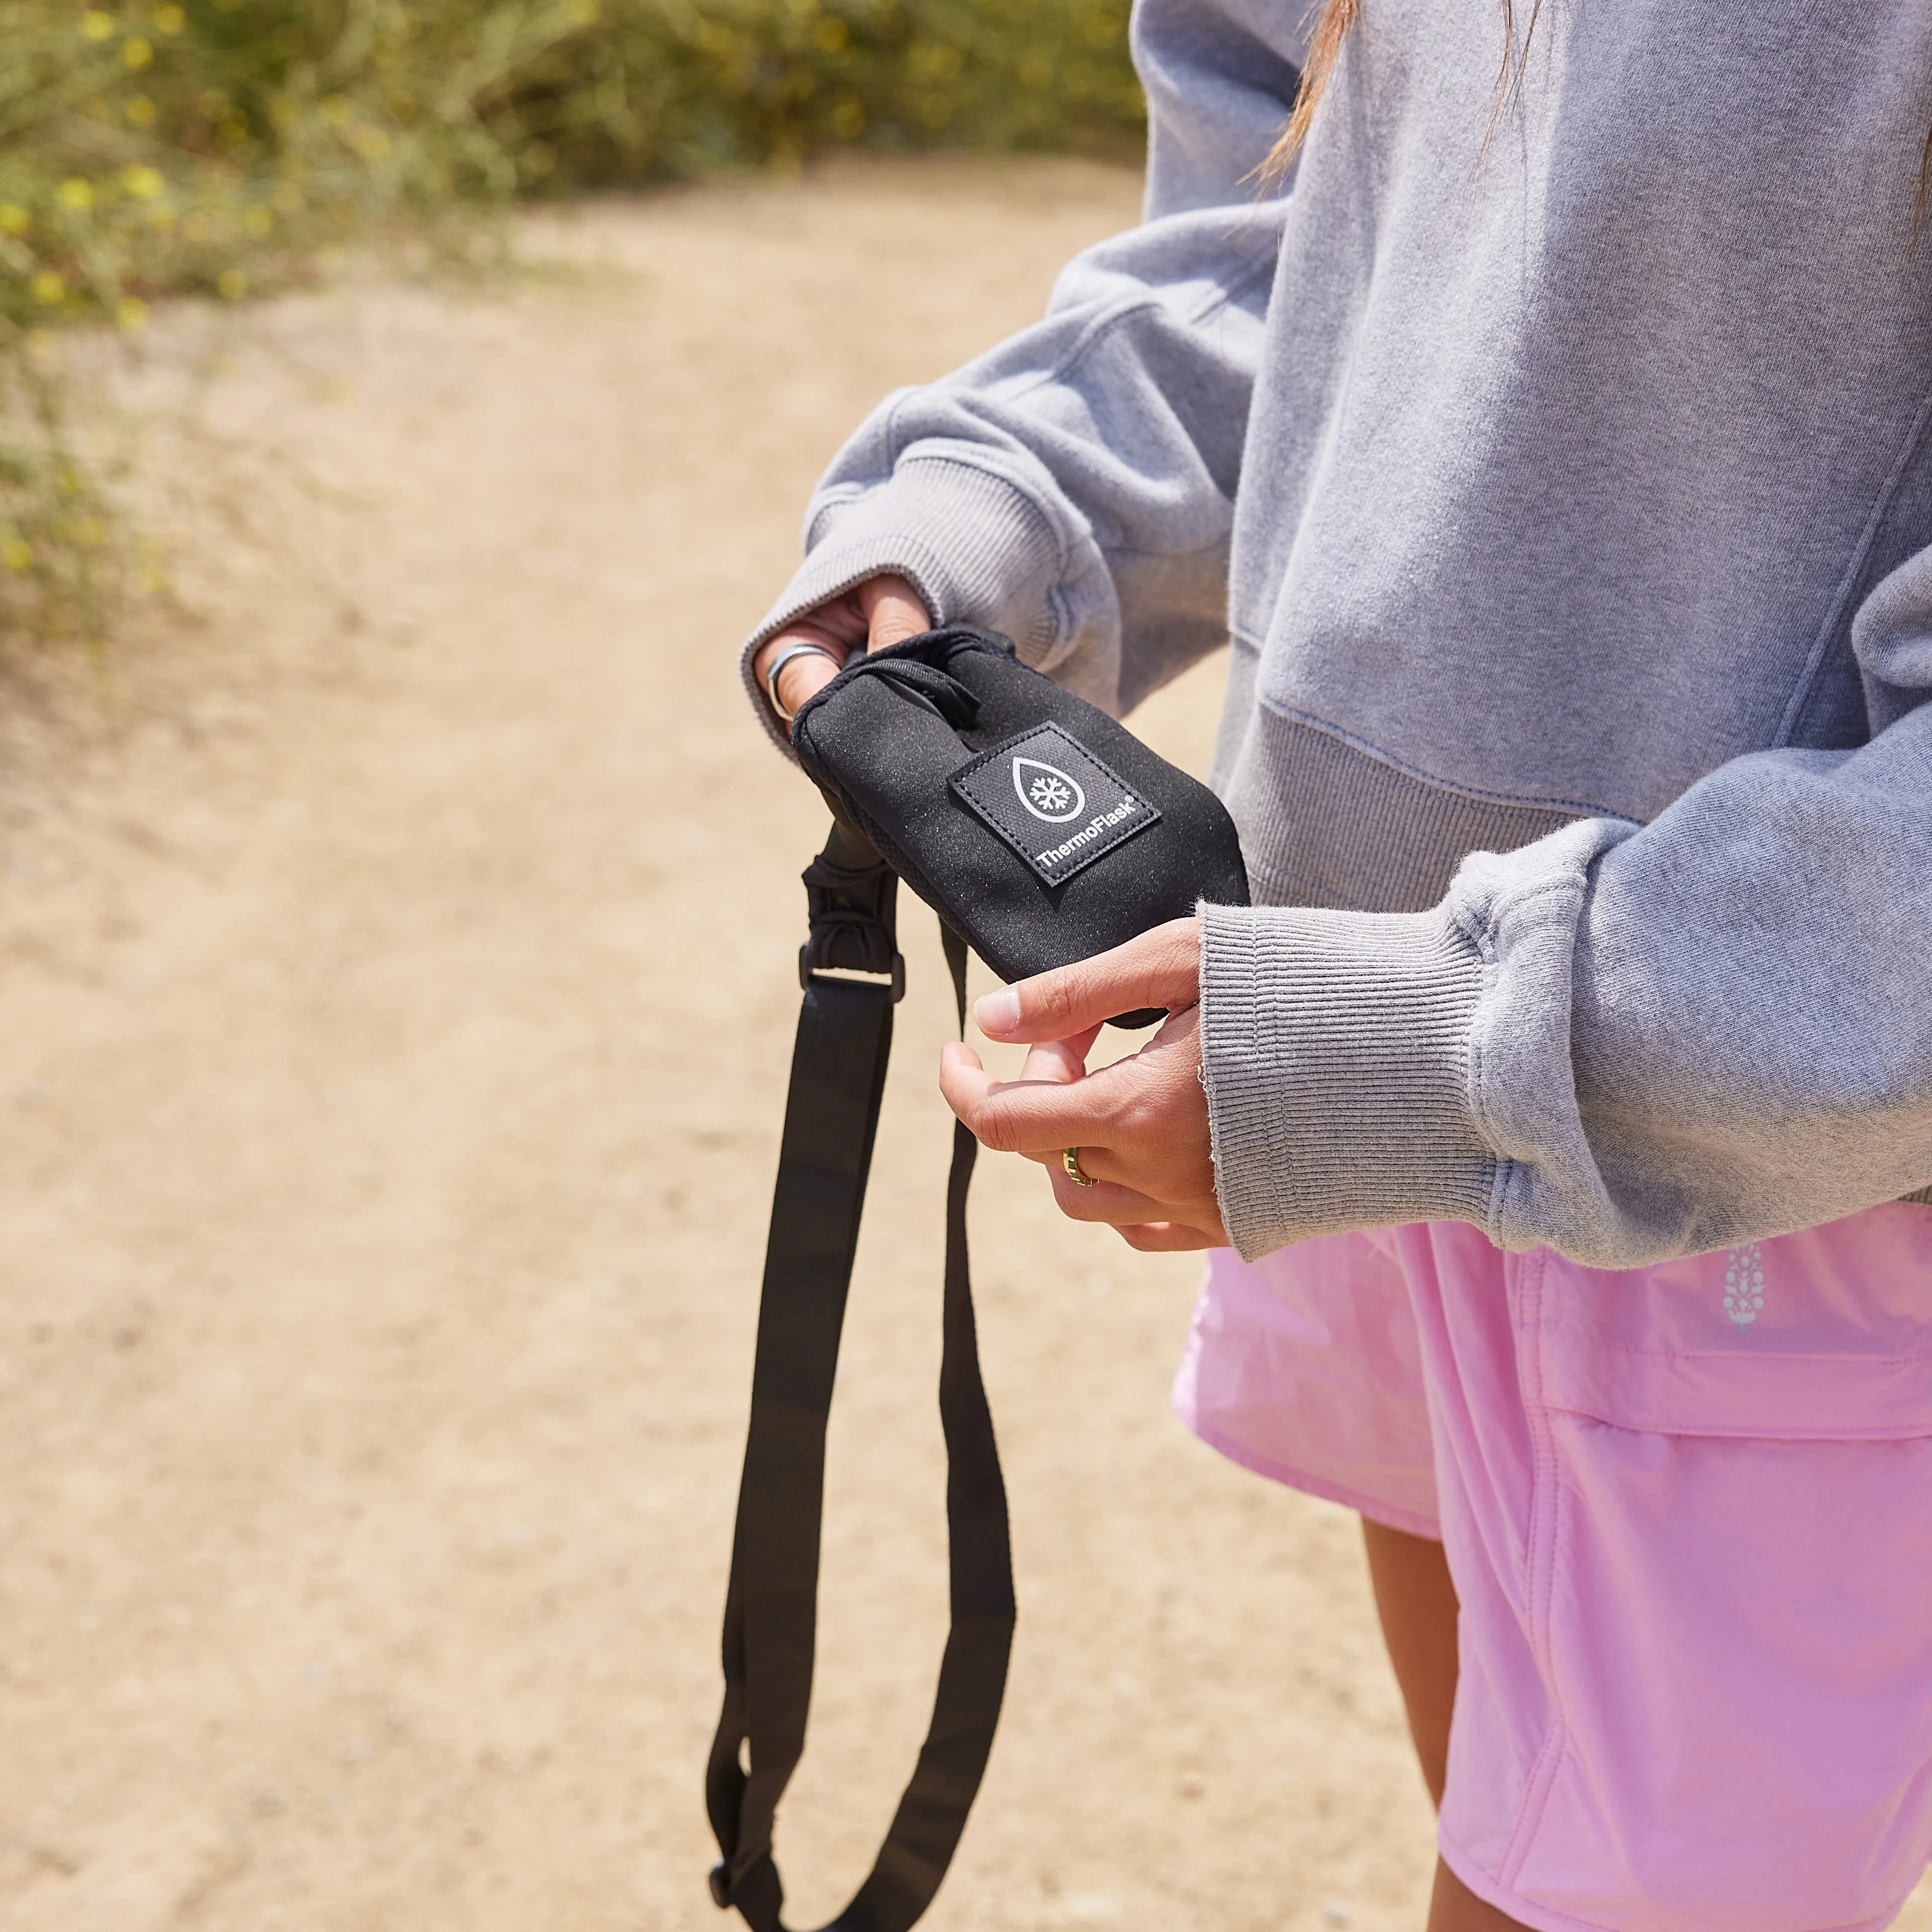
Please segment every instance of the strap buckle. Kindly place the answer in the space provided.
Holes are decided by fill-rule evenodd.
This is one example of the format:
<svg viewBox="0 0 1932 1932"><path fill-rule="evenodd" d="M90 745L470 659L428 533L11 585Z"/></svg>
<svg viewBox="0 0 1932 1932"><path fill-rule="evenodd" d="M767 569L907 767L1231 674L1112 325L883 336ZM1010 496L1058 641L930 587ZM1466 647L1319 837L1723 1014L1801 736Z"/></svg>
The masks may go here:
<svg viewBox="0 0 1932 1932"><path fill-rule="evenodd" d="M896 874L871 848L859 844L836 824L828 845L802 874L808 902L809 934L799 955L800 987L808 988L814 974L822 972L861 974L889 979L892 1004L902 999L905 986L904 962L896 945Z"/></svg>
<svg viewBox="0 0 1932 1932"><path fill-rule="evenodd" d="M801 988L808 988L814 978L828 968L836 976L872 976L865 969L854 968L815 957L818 950L812 940L808 940L799 950L799 976ZM889 978L891 1002L896 1005L904 997L906 984L904 956L896 951L892 953L889 968L875 976Z"/></svg>

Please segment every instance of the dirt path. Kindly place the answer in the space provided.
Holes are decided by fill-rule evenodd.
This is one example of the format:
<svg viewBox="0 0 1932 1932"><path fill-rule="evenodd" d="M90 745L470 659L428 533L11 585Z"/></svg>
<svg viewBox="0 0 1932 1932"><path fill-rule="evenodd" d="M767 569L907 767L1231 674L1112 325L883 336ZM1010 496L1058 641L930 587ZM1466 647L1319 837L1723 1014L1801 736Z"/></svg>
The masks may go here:
<svg viewBox="0 0 1932 1932"><path fill-rule="evenodd" d="M128 673L117 727L50 791L31 730L1 784L0 1020L0 1923L10 1932L142 1932L149 1927L616 1932L714 1928L699 1791L762 1233L796 996L796 884L822 814L752 730L730 674L731 645L788 568L804 490L830 448L884 387L940 370L1035 312L1057 262L1132 213L1130 180L1077 165L842 171L795 189L693 193L531 224L530 249L559 272L493 294L366 286L260 311L236 334L205 406L240 446L193 490L214 554L222 502L290 537L237 548L188 586L205 631ZM1246 1477L1192 1444L1165 1408L1195 1270L1060 1222L1030 1170L991 1163L976 1208L986 1354L1013 1493L1023 1620L1007 1719L982 1803L933 1926L1412 1928L1427 1869L1427 1816L1370 1624L1351 1519ZM941 1629L940 1472L931 1401L945 1120L929 1082L946 1017L929 920L914 912L910 975L835 1432L821 1697L784 1838L799 1923L827 1915L860 1870L914 1748ZM1198 764L1216 698L1212 667L1150 707L1149 735ZM199 338L187 320L158 351L157 383Z"/></svg>

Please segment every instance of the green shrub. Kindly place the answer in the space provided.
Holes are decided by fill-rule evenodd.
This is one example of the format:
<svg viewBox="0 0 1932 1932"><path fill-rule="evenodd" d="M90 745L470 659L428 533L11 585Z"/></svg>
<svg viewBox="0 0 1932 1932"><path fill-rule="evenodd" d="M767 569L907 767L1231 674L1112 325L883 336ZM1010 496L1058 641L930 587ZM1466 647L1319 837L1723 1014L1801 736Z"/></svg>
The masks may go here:
<svg viewBox="0 0 1932 1932"><path fill-rule="evenodd" d="M1139 141L1143 118L1140 93L1126 56L1125 0L715 0L684 8L658 0L615 0L595 28L561 38L523 62L512 82L478 98L483 120L514 159L524 188L632 182L736 164L791 159L837 144L907 148L936 144L1126 152Z"/></svg>
<svg viewBox="0 0 1932 1932"><path fill-rule="evenodd" d="M898 148L940 145L1128 152L1140 138L1142 101L1125 55L1127 0L130 0L119 7L0 0L0 624L85 628L116 574L118 552L108 506L66 434L51 331L77 320L138 329L156 297L198 292L232 301L308 273L322 248L404 224L416 230L518 195L627 184L798 159L834 146Z"/></svg>

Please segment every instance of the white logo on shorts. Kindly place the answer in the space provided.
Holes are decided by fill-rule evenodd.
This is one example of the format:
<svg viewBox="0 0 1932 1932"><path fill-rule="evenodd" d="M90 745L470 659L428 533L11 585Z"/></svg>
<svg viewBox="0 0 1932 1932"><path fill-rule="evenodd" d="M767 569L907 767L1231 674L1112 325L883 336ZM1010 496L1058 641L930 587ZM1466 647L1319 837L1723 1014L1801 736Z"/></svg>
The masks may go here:
<svg viewBox="0 0 1932 1932"><path fill-rule="evenodd" d="M1741 1331L1754 1322L1762 1308L1764 1299L1764 1274L1762 1254L1757 1243L1750 1243L1728 1252L1723 1306L1730 1318Z"/></svg>

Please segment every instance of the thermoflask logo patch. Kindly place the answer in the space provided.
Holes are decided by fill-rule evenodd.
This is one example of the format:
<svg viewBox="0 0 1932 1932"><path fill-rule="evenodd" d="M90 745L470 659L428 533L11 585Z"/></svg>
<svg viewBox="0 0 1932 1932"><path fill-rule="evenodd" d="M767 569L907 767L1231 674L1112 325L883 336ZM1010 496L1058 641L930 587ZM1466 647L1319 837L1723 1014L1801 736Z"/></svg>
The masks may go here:
<svg viewBox="0 0 1932 1932"><path fill-rule="evenodd" d="M1058 885L1159 820L1160 813L1062 727L1043 724L982 753L950 776L952 792L1046 883Z"/></svg>
<svg viewBox="0 0 1932 1932"><path fill-rule="evenodd" d="M1011 766L1014 788L1028 810L1035 817L1049 824L1064 824L1079 816L1085 808L1085 793L1081 784L1068 774L1040 760L1015 755Z"/></svg>

